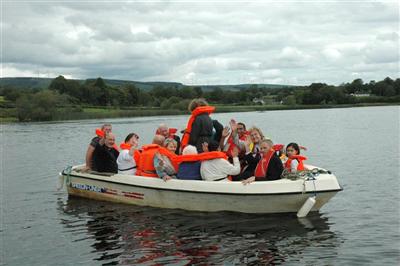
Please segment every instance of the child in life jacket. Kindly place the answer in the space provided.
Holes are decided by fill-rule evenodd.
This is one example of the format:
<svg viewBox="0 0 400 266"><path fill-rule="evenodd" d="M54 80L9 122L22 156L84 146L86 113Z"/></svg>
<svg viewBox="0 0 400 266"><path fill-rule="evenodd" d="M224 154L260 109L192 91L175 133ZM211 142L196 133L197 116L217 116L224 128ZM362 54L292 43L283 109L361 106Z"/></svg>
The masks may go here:
<svg viewBox="0 0 400 266"><path fill-rule="evenodd" d="M288 158L286 162L285 163L285 169L286 169L290 170L288 171L294 173L298 171L302 171L306 169L305 168L303 162L303 161L307 159L306 157L300 155L300 148L298 144L296 143L289 143L286 148L286 154Z"/></svg>

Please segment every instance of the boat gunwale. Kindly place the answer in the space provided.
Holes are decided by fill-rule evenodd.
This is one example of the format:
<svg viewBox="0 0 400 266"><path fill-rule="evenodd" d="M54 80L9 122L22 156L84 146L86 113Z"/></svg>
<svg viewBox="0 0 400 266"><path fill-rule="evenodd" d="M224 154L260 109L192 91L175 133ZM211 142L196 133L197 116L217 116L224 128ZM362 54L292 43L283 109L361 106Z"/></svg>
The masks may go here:
<svg viewBox="0 0 400 266"><path fill-rule="evenodd" d="M338 189L323 190L311 191L305 191L283 192L274 192L256 193L246 192L248 193L238 192L224 192L193 190L187 190L168 188L164 188L148 186L139 184L135 184L120 182L112 180L100 179L95 178L85 175L67 174L62 170L62 176L67 176L86 179L93 180L101 182L110 183L131 187L138 187L147 189L158 190L178 192L187 193L195 193L210 194L231 195L244 196L279 195L307 194L315 194L326 193L339 192L343 190L342 186L339 185ZM181 180L184 181L193 181L191 180ZM274 182L272 181L264 181L267 182ZM107 175L100 175L103 176L109 176ZM201 181L204 182L206 181Z"/></svg>

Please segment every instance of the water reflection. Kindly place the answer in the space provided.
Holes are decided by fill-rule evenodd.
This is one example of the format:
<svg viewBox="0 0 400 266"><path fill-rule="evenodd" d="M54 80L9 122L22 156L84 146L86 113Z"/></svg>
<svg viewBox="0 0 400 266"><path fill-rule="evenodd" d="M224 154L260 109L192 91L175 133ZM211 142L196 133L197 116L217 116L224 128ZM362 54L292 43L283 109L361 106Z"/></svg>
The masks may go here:
<svg viewBox="0 0 400 266"><path fill-rule="evenodd" d="M94 260L99 261L105 265L217 265L259 265L303 262L308 259L303 256L303 251L308 248L307 254L327 258L335 258L339 241L334 233L330 231L328 219L316 212L306 219L299 220L293 215L254 215L224 212L214 213L206 213L152 208L115 204L70 197L66 202L58 201L59 209L63 217L61 221L66 231L76 236L75 241L90 241Z"/></svg>

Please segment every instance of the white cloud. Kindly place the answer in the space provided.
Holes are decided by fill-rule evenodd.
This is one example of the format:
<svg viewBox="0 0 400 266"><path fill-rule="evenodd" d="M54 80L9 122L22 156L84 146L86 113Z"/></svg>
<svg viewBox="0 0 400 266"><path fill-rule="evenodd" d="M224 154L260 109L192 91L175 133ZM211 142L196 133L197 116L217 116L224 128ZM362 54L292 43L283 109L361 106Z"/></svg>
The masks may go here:
<svg viewBox="0 0 400 266"><path fill-rule="evenodd" d="M323 55L329 60L335 61L336 60L340 59L342 55L341 54L337 49L331 48L325 48L322 52Z"/></svg>
<svg viewBox="0 0 400 266"><path fill-rule="evenodd" d="M310 59L310 56L306 54L298 49L294 47L284 47L280 53L277 58L280 60L292 62L296 63L300 63L300 64Z"/></svg>
<svg viewBox="0 0 400 266"><path fill-rule="evenodd" d="M371 63L386 63L399 62L399 35L394 32L388 33L378 35L375 40L369 43L365 48L365 52L366 62Z"/></svg>
<svg viewBox="0 0 400 266"><path fill-rule="evenodd" d="M308 84L317 80L322 82L339 84L354 79L353 72L367 79L381 79L387 76L398 77L399 47L399 4L387 2L366 3L336 2L253 2L221 2L217 3L157 2L97 3L85 2L81 3L64 1L59 3L33 2L4 2L2 29L3 37L3 76L35 75L38 68L55 75L66 74L78 78L89 78L98 77L143 80L159 80L201 84L212 83L238 83L259 82Z"/></svg>

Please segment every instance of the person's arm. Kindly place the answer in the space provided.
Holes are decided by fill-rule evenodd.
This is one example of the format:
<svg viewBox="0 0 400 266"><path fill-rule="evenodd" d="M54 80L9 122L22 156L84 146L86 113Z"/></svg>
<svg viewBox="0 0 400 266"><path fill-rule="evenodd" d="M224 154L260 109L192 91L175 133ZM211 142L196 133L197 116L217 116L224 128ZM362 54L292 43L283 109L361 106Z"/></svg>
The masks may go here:
<svg viewBox="0 0 400 266"><path fill-rule="evenodd" d="M255 176L252 176L242 181L242 184L245 185L249 184L255 181L256 177L255 179Z"/></svg>
<svg viewBox="0 0 400 266"><path fill-rule="evenodd" d="M177 143L177 147L175 151L176 154L179 154L181 143L180 137L176 135L175 134L174 139L175 139Z"/></svg>
<svg viewBox="0 0 400 266"><path fill-rule="evenodd" d="M225 139L229 136L230 132L229 127L225 127L222 132L222 133L219 145L220 145L221 150L223 150L224 152L225 144L224 146Z"/></svg>
<svg viewBox="0 0 400 266"><path fill-rule="evenodd" d="M131 151L127 152L121 151L120 154L120 156L123 161L125 161L132 162L130 161L134 160L133 155L129 152Z"/></svg>
<svg viewBox="0 0 400 266"><path fill-rule="evenodd" d="M92 165L93 153L95 149L91 144L90 144L87 149L86 156L86 168L87 170L91 170L92 169Z"/></svg>
<svg viewBox="0 0 400 266"><path fill-rule="evenodd" d="M160 159L160 154L155 154L153 161L154 167L159 178L164 178L167 174L164 168L164 163L162 159L161 157Z"/></svg>
<svg viewBox="0 0 400 266"><path fill-rule="evenodd" d="M256 155L255 157L253 153L249 153L245 155L244 159L249 165L253 165L258 163L260 159L260 157Z"/></svg>
<svg viewBox="0 0 400 266"><path fill-rule="evenodd" d="M200 136L201 127L200 122L200 120L198 116L193 123L189 139L189 144L195 146L197 145L197 142Z"/></svg>
<svg viewBox="0 0 400 266"><path fill-rule="evenodd" d="M236 156L237 157L233 157L233 164L229 163L230 162L224 159L221 162L221 170L227 175L238 175L240 172L240 163L238 157Z"/></svg>

